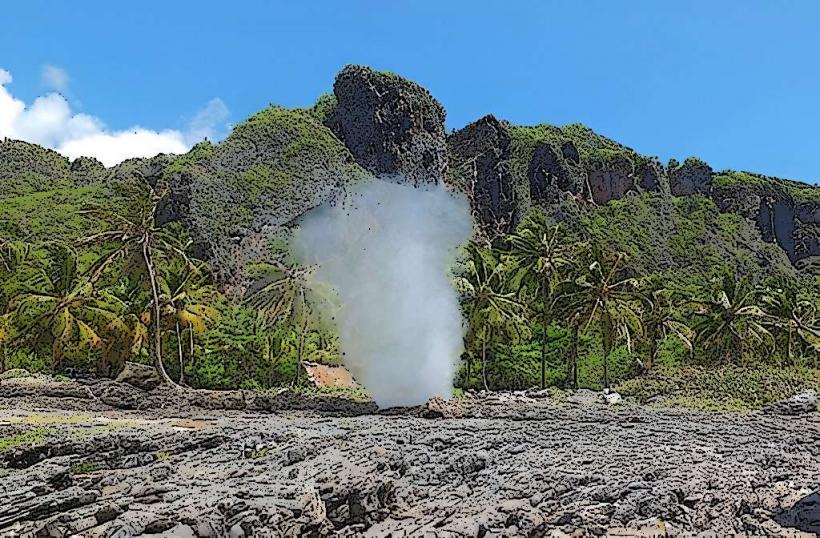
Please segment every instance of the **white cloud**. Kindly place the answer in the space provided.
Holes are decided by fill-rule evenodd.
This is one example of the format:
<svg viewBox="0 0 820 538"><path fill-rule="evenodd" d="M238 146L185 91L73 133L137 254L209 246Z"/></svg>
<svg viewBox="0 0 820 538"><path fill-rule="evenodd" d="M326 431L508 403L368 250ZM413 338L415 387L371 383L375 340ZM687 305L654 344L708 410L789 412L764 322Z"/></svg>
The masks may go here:
<svg viewBox="0 0 820 538"><path fill-rule="evenodd" d="M72 112L70 104L62 95L51 93L36 99L29 105L12 95L6 87L13 79L8 71L0 69L0 138L10 138L23 140L52 148L72 159L82 156L96 157L106 166L112 166L126 159L136 157L149 157L162 153L184 153L194 144L206 137L215 141L225 134L228 109L219 98L213 99L192 117L185 131L169 129L156 131L137 126L119 131L108 129L103 121L91 115Z"/></svg>
<svg viewBox="0 0 820 538"><path fill-rule="evenodd" d="M194 144L206 138L212 141L221 139L226 133L228 129L227 122L229 115L229 110L223 101L218 98L213 98L206 105L194 115L188 123L186 137L189 143Z"/></svg>
<svg viewBox="0 0 820 538"><path fill-rule="evenodd" d="M59 67L47 64L42 67L41 76L43 83L52 90L63 92L67 89L69 81L69 77L66 71Z"/></svg>

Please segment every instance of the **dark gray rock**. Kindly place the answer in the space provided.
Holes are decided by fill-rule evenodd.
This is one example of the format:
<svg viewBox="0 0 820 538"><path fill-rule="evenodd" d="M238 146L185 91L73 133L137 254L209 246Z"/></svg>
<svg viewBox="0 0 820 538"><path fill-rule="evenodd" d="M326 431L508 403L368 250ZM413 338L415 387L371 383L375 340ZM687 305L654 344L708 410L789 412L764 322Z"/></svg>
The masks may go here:
<svg viewBox="0 0 820 538"><path fill-rule="evenodd" d="M669 177L671 194L675 196L690 196L696 194L707 194L711 192L713 172L712 168L704 162L694 157L688 157L682 165L669 168Z"/></svg>
<svg viewBox="0 0 820 538"><path fill-rule="evenodd" d="M508 124L489 115L451 134L447 140L452 162L452 168L448 182L456 189L468 195L477 223L489 237L510 231L517 221L521 210L511 164L511 141Z"/></svg>
<svg viewBox="0 0 820 538"><path fill-rule="evenodd" d="M788 399L772 404L764 408L763 413L785 415L798 415L817 411L818 401L817 393L813 390L806 390Z"/></svg>
<svg viewBox="0 0 820 538"><path fill-rule="evenodd" d="M154 368L150 366L132 362L126 362L124 367L115 380L119 383L124 383L145 391L151 391L160 385L162 381Z"/></svg>
<svg viewBox="0 0 820 538"><path fill-rule="evenodd" d="M326 123L345 144L359 164L374 175L399 175L414 183L439 182L445 178L447 166L447 154L444 129L445 121L445 109L421 86L391 73L380 72L366 67L352 65L346 67L337 75L333 89L337 102L336 109Z"/></svg>

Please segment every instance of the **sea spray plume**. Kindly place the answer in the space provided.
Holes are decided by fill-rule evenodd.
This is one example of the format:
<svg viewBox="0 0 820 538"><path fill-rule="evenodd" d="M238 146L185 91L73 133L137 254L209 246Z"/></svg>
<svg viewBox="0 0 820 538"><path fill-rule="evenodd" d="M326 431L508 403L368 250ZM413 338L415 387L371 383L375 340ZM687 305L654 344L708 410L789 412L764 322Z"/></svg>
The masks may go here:
<svg viewBox="0 0 820 538"><path fill-rule="evenodd" d="M457 293L452 284L449 271L456 258L458 248L471 236L472 224L467 200L449 193L442 185L415 186L393 180L372 180L353 186L341 202L313 210L302 221L294 237L295 252L301 262L318 266L315 278L335 289L338 310L334 315L339 331L344 364L369 391L380 407L417 405L436 395L450 397L456 365L463 347L463 325Z"/></svg>

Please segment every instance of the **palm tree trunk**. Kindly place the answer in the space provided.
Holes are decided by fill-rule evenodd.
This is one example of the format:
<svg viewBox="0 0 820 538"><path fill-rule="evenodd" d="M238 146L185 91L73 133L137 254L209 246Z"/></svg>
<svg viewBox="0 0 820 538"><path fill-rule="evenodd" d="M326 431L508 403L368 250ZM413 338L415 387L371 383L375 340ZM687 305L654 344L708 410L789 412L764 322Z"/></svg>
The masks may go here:
<svg viewBox="0 0 820 538"><path fill-rule="evenodd" d="M304 342L304 335L306 328L307 323L305 322L299 332L299 336L297 352L297 362L293 385L296 386L299 380L300 372L302 365L302 361Z"/></svg>
<svg viewBox="0 0 820 538"><path fill-rule="evenodd" d="M546 389L546 364L547 342L547 330L548 318L547 301L548 297L547 290L547 281L546 277L543 277L542 284L543 303L542 322L542 336L541 359L540 371L541 375L540 389Z"/></svg>
<svg viewBox="0 0 820 538"><path fill-rule="evenodd" d="M578 388L577 361L578 335L579 330L577 325L573 324L571 336L570 347L567 356L566 367L567 371L566 384L567 387L576 389Z"/></svg>
<svg viewBox="0 0 820 538"><path fill-rule="evenodd" d="M184 366L183 349L181 339L181 333L178 321L175 324L176 337L178 350L179 366L180 371L179 374L179 383L181 386L184 382Z"/></svg>
<svg viewBox="0 0 820 538"><path fill-rule="evenodd" d="M487 364L487 338L486 331L482 340L482 377L483 385L485 390L489 390L487 380L486 374Z"/></svg>
<svg viewBox="0 0 820 538"><path fill-rule="evenodd" d="M611 321L607 313L601 318L601 326L603 350L603 358L602 362L603 368L603 381L605 389L609 389L608 360L611 350L611 342L612 332Z"/></svg>
<svg viewBox="0 0 820 538"><path fill-rule="evenodd" d="M189 359L190 367L194 368L194 335L193 328L191 325L189 328Z"/></svg>
<svg viewBox="0 0 820 538"><path fill-rule="evenodd" d="M149 277L151 288L153 303L154 325L154 341L153 360L154 366L163 382L173 385L175 384L168 375L164 368L162 361L161 342L160 315L159 295L155 268L151 259L149 248L149 238L147 233L143 237L143 257Z"/></svg>

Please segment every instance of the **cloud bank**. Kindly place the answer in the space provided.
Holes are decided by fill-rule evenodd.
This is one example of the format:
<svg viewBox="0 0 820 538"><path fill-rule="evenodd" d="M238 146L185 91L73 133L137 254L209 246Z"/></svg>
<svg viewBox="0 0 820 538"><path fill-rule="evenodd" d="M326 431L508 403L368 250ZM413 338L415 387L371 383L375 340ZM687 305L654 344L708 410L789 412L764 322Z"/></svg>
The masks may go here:
<svg viewBox="0 0 820 538"><path fill-rule="evenodd" d="M158 131L135 126L124 130L110 130L101 119L84 113L75 113L65 97L55 92L39 97L29 104L14 96L7 87L13 82L13 76L6 70L0 68L0 138L18 139L52 148L71 159L82 156L95 157L107 166L112 166L126 159L136 157L150 157L160 153L184 153L194 144L205 138L217 140L227 132L228 109L220 99L214 98L191 118L185 130L169 129ZM44 66L42 73L43 82L52 89L66 91L70 77L63 69L53 66Z"/></svg>

